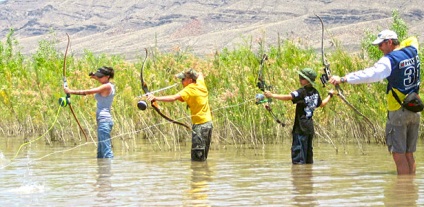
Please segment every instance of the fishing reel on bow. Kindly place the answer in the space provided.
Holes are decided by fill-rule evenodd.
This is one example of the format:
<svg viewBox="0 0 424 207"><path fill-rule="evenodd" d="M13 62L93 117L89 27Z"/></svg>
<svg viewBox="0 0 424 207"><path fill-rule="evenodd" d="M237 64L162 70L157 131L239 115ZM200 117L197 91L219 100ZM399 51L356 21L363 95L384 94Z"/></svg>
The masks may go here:
<svg viewBox="0 0 424 207"><path fill-rule="evenodd" d="M139 101L137 104L138 109L141 110L145 110L146 109L148 105L147 106L147 102L143 101Z"/></svg>
<svg viewBox="0 0 424 207"><path fill-rule="evenodd" d="M256 94L255 97L255 101L256 99L255 104L259 105L258 104L268 103L272 102L272 99L268 99L262 94Z"/></svg>
<svg viewBox="0 0 424 207"><path fill-rule="evenodd" d="M66 96L64 97L60 97L58 101L60 106L65 107L71 104L70 98L70 94L66 94ZM63 77L63 87L66 88L68 87L67 81L65 77Z"/></svg>
<svg viewBox="0 0 424 207"><path fill-rule="evenodd" d="M61 107L65 107L69 105L70 105L71 102L70 101L69 96L65 96L67 97L60 97L58 101L58 102Z"/></svg>

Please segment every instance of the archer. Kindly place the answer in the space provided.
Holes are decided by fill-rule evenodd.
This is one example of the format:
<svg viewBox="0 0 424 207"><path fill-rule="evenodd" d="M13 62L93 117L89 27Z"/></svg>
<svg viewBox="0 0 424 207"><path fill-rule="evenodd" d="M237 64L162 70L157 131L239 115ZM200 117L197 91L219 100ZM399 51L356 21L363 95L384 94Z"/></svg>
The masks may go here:
<svg viewBox="0 0 424 207"><path fill-rule="evenodd" d="M69 89L65 84L64 86L64 90L66 94L84 95L95 94L95 98L97 102L96 118L98 127L97 129L98 135L98 141L97 158L113 158L113 154L111 140L111 131L114 123L111 114L111 107L115 94L115 85L109 81L114 77L114 69L110 67L103 66L94 73L89 74L90 78L97 80L101 85L95 88L88 89L84 90L73 90Z"/></svg>
<svg viewBox="0 0 424 207"><path fill-rule="evenodd" d="M301 88L300 88L286 95L274 94L267 90L265 90L264 95L269 98L288 101L290 100L296 105L295 120L292 131L292 138L291 156L293 164L313 164L313 149L312 144L314 133L313 113L317 107L324 107L329 101L333 95L333 90L330 90L327 97L323 100L318 92L314 87L314 82L317 76L316 72L310 68L305 68L299 71L298 71Z"/></svg>
<svg viewBox="0 0 424 207"><path fill-rule="evenodd" d="M210 145L213 126L208 96L208 90L205 83L203 75L192 69L189 69L185 71L177 74L176 77L180 79L184 88L176 94L172 95L155 97L152 93L148 94L147 100L152 101L173 102L177 100L182 102L186 102L191 111L192 129L192 140L191 159L194 161L205 161L207 158Z"/></svg>
<svg viewBox="0 0 424 207"><path fill-rule="evenodd" d="M399 175L404 174L415 174L416 170L416 166L413 153L416 151L416 146L419 132L420 120L420 112L422 109L422 103L420 109L411 111L401 103L411 94L418 95L420 84L420 59L418 53L419 44L416 37L411 37L405 40L401 44L396 33L390 30L383 30L378 34L376 39L371 43L379 48L385 54L373 66L359 71L349 73L343 77L337 76L332 76L329 81L331 84L338 85L343 83L350 84L359 84L376 82L387 79L388 83L386 91L388 116L386 123L386 142L389 151L392 155Z"/></svg>

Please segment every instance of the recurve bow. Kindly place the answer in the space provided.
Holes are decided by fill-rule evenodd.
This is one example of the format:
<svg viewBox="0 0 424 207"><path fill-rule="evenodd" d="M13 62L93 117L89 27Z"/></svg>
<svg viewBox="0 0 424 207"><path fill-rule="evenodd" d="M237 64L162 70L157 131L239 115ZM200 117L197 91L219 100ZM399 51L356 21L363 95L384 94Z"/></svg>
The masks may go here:
<svg viewBox="0 0 424 207"><path fill-rule="evenodd" d="M189 130L191 130L191 127L181 122L174 120L162 113L157 102L155 101L151 101L151 104L154 110L161 116L168 121L182 126L188 129ZM143 90L147 95L150 91L148 88L147 84L144 80L143 72L148 55L148 52L146 48L145 51L145 56L140 72L140 76L141 86Z"/></svg>
<svg viewBox="0 0 424 207"><path fill-rule="evenodd" d="M261 91L265 92L265 90L270 90L271 88L271 86L267 84L265 80L263 68L264 68L264 63L268 58L269 57L265 54L263 54L263 55L260 62L260 66L258 74L258 79L257 86ZM272 99L268 98L266 99L267 105L265 106L267 110L271 115L277 123L284 127L285 125L285 123L284 123L278 119L276 115L273 112L271 106Z"/></svg>
<svg viewBox="0 0 424 207"><path fill-rule="evenodd" d="M68 34L66 32L67 38L67 45L66 50L64 55L63 70L63 85L64 87L68 87L66 76L66 60L68 51L70 44L70 38ZM70 94L67 93L66 96L66 102L70 109L73 116L79 127L81 131L84 135L86 139L87 142L88 140L88 138L77 117L76 116L71 103L70 98Z"/></svg>
<svg viewBox="0 0 424 207"><path fill-rule="evenodd" d="M321 48L321 53L324 73L320 78L323 85L325 88L326 82L327 84L331 75L330 65L327 61L325 57L324 46L324 24L322 18L317 15L315 16L319 18L322 28ZM370 120L348 101L344 95L342 90L339 84L338 83L335 87L337 91L337 94L342 100L345 103L351 108L358 114L363 117L368 124L373 128L374 134L376 133L376 130L374 126Z"/></svg>

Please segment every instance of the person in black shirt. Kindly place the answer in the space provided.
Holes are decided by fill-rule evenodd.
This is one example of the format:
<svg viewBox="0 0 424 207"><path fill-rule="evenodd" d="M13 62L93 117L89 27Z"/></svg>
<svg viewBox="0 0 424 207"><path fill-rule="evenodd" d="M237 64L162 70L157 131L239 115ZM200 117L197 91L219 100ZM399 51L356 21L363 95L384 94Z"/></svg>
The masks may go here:
<svg viewBox="0 0 424 207"><path fill-rule="evenodd" d="M299 80L302 87L286 95L278 94L274 94L269 91L265 91L264 94L267 98L272 98L282 100L291 100L296 106L295 122L294 123L292 133L293 140L291 150L292 164L313 164L313 149L312 144L314 132L313 115L314 110L318 107L324 107L329 101L334 93L332 89L327 97L323 101L318 91L313 86L315 80L317 76L316 72L310 68L305 68L297 72L299 75Z"/></svg>

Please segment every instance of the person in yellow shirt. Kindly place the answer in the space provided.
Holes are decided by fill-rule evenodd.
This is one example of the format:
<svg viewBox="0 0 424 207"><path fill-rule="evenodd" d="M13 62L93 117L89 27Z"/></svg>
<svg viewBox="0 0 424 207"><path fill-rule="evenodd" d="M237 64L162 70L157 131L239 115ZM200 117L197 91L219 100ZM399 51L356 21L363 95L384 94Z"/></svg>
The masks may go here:
<svg viewBox="0 0 424 207"><path fill-rule="evenodd" d="M188 69L185 71L177 74L176 77L180 79L184 88L176 94L165 96L159 96L157 97L152 94L148 94L147 100L152 101L173 102L177 100L182 102L186 102L191 112L192 128L192 138L191 159L194 161L206 161L211 143L211 138L213 126L208 96L208 91L202 74L192 69Z"/></svg>
<svg viewBox="0 0 424 207"><path fill-rule="evenodd" d="M413 153L416 151L417 139L419 134L420 120L420 112L409 111L401 105L406 96L413 93L419 93L420 83L420 60L418 52L418 41L416 37L411 37L401 42L399 41L396 32L389 30L382 30L371 44L378 46L379 50L383 52L384 56L377 61L374 66L350 73L342 77L338 76L331 76L329 82L335 85L343 83L354 84L372 83L387 79L388 85L386 91L388 108L388 117L386 123L386 142L389 151L392 155L399 175L406 174L416 174L416 166Z"/></svg>

